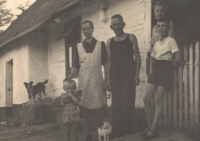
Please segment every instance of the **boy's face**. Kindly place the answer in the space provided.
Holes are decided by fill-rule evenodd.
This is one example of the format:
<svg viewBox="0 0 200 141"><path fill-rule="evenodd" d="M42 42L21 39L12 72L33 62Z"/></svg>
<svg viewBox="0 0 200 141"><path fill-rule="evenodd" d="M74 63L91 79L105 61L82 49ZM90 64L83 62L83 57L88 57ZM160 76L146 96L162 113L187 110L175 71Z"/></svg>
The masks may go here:
<svg viewBox="0 0 200 141"><path fill-rule="evenodd" d="M75 91L75 84L73 83L64 82L63 84L63 88L66 93L74 93Z"/></svg>
<svg viewBox="0 0 200 141"><path fill-rule="evenodd" d="M160 36L164 36L168 34L169 28L169 26L167 22L157 22L157 30Z"/></svg>
<svg viewBox="0 0 200 141"><path fill-rule="evenodd" d="M89 38L93 37L93 29L90 23L85 23L83 24L82 25L82 31L86 39L91 39Z"/></svg>
<svg viewBox="0 0 200 141"><path fill-rule="evenodd" d="M155 18L158 20L162 19L166 17L166 9L162 6L157 5L155 8Z"/></svg>

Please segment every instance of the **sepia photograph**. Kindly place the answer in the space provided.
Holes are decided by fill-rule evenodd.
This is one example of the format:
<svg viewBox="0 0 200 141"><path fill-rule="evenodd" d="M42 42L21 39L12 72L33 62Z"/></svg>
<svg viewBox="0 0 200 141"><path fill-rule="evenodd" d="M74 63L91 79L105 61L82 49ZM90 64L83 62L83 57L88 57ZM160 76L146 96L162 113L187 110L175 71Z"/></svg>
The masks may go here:
<svg viewBox="0 0 200 141"><path fill-rule="evenodd" d="M200 141L200 0L0 0L0 141L149 141Z"/></svg>

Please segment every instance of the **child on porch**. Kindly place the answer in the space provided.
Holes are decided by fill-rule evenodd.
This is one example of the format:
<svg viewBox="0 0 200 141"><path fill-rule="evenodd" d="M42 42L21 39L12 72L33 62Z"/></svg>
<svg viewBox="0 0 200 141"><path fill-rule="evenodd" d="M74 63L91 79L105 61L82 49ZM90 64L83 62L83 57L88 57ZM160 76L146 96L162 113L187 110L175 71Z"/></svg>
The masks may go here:
<svg viewBox="0 0 200 141"><path fill-rule="evenodd" d="M176 41L168 35L168 34L170 27L170 23L169 21L165 19L160 19L162 20L157 21L157 30L161 38L154 45L152 55L151 53L152 72L149 79L146 90L146 93L144 97L145 110L148 126L147 128L141 136L145 139L149 139L156 138L158 135L158 124L162 114L164 105L163 104L164 97L167 90L171 89L173 82L173 67L177 66L180 62L179 54L179 50ZM153 119L152 118L152 107L151 103L153 96L153 95L156 90L157 88L157 93L155 103L155 115Z"/></svg>
<svg viewBox="0 0 200 141"><path fill-rule="evenodd" d="M66 93L62 93L61 96L61 105L63 105L63 124L66 128L65 140L68 141L77 141L77 122L81 121L80 120L79 112L79 108L78 106L80 101L80 97L77 96L79 95L75 92L76 88L76 82L73 80L68 80L66 77L63 81L63 88Z"/></svg>

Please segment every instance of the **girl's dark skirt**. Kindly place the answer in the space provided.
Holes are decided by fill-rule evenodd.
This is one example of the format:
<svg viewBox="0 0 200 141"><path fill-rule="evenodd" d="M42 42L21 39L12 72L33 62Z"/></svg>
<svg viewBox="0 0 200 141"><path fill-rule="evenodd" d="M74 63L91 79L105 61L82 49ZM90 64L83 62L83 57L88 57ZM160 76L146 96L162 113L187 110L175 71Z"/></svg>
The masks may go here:
<svg viewBox="0 0 200 141"><path fill-rule="evenodd" d="M152 64L152 72L148 81L148 83L150 83L154 84L158 86L162 86L167 88L170 89L172 88L173 84L173 68L172 61L161 60L157 60L153 63Z"/></svg>

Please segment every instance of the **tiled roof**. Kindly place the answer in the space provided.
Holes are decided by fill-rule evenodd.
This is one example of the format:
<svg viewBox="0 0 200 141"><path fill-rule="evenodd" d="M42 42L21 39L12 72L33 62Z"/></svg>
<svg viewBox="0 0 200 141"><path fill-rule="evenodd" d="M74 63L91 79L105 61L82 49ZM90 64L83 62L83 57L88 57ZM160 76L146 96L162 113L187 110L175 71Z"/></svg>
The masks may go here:
<svg viewBox="0 0 200 141"><path fill-rule="evenodd" d="M29 32L29 29L35 30L34 29L33 27L37 28L40 24L48 18L54 13L64 6L68 5L72 5L78 2L80 0L38 0L32 5L31 5L29 9L28 9L17 18L10 26L6 31L4 31L0 37L0 47L11 41L17 37L17 36L20 37L21 36L20 34L25 31L28 30L27 33Z"/></svg>

